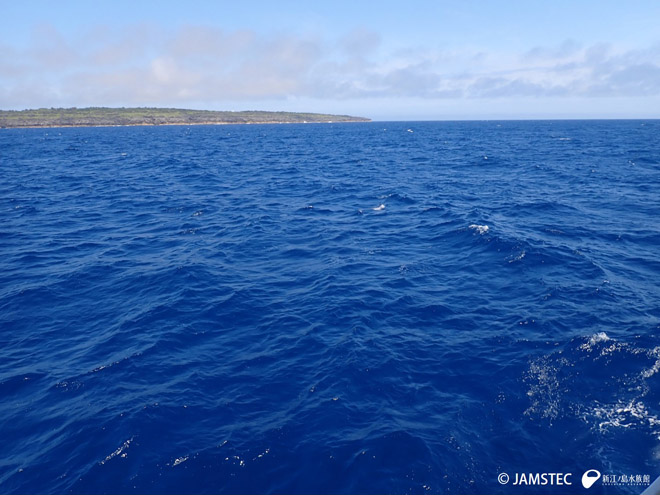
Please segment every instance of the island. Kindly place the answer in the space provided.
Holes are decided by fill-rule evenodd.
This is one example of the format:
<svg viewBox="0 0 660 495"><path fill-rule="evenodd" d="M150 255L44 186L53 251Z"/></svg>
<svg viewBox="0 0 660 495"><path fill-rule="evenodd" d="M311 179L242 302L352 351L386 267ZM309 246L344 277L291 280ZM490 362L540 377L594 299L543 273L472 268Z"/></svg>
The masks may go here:
<svg viewBox="0 0 660 495"><path fill-rule="evenodd" d="M196 125L241 124L310 123L360 122L369 122L371 119L344 115L336 115L312 113L255 111L226 111L194 110L170 108L115 108L99 107L77 108L45 108L26 110L0 110L0 128L78 127L112 126L165 125Z"/></svg>

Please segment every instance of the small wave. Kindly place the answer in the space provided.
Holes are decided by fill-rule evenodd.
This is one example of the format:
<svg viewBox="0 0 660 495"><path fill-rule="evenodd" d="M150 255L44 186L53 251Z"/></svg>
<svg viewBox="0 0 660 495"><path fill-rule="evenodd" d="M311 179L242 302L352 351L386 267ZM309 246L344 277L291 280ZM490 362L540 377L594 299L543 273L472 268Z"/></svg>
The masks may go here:
<svg viewBox="0 0 660 495"><path fill-rule="evenodd" d="M509 263L512 263L520 261L525 258L526 254L526 252L527 251L523 250L518 255L513 257L508 260Z"/></svg>
<svg viewBox="0 0 660 495"><path fill-rule="evenodd" d="M580 346L580 349L585 350L591 352L596 344L604 342L611 340L609 336L604 332L600 332L591 336L588 341Z"/></svg>
<svg viewBox="0 0 660 495"><path fill-rule="evenodd" d="M393 201L405 204L414 204L417 202L412 198L405 194L395 193L383 195L378 198L382 200Z"/></svg>
<svg viewBox="0 0 660 495"><path fill-rule="evenodd" d="M173 467L177 466L185 462L189 459L189 456L185 455L187 456L182 456L175 459L172 464Z"/></svg>
<svg viewBox="0 0 660 495"><path fill-rule="evenodd" d="M105 457L99 464L103 465L107 462L116 457L120 457L123 458L127 457L127 451L134 438L132 437L127 440L119 447L114 451Z"/></svg>
<svg viewBox="0 0 660 495"><path fill-rule="evenodd" d="M475 230L478 233L482 235L488 233L489 229L489 225L484 225L472 224L467 228Z"/></svg>

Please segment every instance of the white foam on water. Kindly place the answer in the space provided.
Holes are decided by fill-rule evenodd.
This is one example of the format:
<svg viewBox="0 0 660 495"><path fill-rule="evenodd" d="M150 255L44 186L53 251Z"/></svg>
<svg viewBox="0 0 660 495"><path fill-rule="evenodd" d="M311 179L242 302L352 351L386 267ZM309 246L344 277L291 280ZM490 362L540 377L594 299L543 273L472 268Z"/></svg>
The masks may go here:
<svg viewBox="0 0 660 495"><path fill-rule="evenodd" d="M594 406L588 409L581 419L590 424L599 431L604 432L616 428L649 428L650 434L660 441L660 419L657 415L650 412L643 400L650 391L650 385L645 381L660 371L660 347L649 349L638 348L629 344L613 342L602 349L596 359L617 353L626 353L623 355L644 355L655 360L651 366L641 370L638 375L630 374L624 375L625 383L625 392L636 392L634 396L616 399L611 402L596 402ZM599 332L591 337L587 343L579 347L590 352L595 344L613 340L604 332Z"/></svg>
<svg viewBox="0 0 660 495"><path fill-rule="evenodd" d="M380 204L378 207L374 207L373 210L376 211L381 211L385 209L385 205L384 204Z"/></svg>
<svg viewBox="0 0 660 495"><path fill-rule="evenodd" d="M593 351L593 346L599 343L604 342L611 340L611 338L604 332L599 332L592 335L587 342L581 345L579 349L589 352Z"/></svg>
<svg viewBox="0 0 660 495"><path fill-rule="evenodd" d="M508 260L509 263L520 261L526 256L526 252L523 250L520 254Z"/></svg>
<svg viewBox="0 0 660 495"><path fill-rule="evenodd" d="M268 447L265 451L257 455L253 460L264 457L265 455L269 454L270 450Z"/></svg>
<svg viewBox="0 0 660 495"><path fill-rule="evenodd" d="M475 230L481 235L486 234L489 230L489 226L485 225L471 224L468 228Z"/></svg>
<svg viewBox="0 0 660 495"><path fill-rule="evenodd" d="M130 446L131 442L133 441L133 437L129 438L131 439L126 440L123 444L110 454L102 461L100 462L101 466L113 458L118 456L122 458L128 457L126 451Z"/></svg>
<svg viewBox="0 0 660 495"><path fill-rule="evenodd" d="M644 403L638 399L633 399L626 402L619 400L616 404L598 405L592 411L593 416L599 420L598 427L601 432L611 428L625 428L645 426L646 425L652 428L654 436L660 439L660 420L657 416L650 413Z"/></svg>
<svg viewBox="0 0 660 495"><path fill-rule="evenodd" d="M538 416L552 421L560 416L561 410L562 391L560 386L559 373L561 369L570 363L562 357L555 362L547 357L531 362L529 370L524 379L529 386L527 393L531 403L529 407L524 412L525 415L532 417Z"/></svg>
<svg viewBox="0 0 660 495"><path fill-rule="evenodd" d="M656 347L648 352L649 357L656 358L654 365L650 368L642 372L641 376L646 379L654 375L660 371L660 347Z"/></svg>
<svg viewBox="0 0 660 495"><path fill-rule="evenodd" d="M652 349L639 348L624 342L618 342L602 331L591 335L577 348L587 354L575 361L554 353L531 361L523 380L528 385L527 393L530 403L524 415L553 421L566 413L573 414L579 411L582 420L598 431L604 431L609 428L648 428L653 436L660 440L660 418L651 412L644 401L652 386L646 381L660 371L660 346ZM568 386L579 374L575 367L597 363L607 366L611 359L622 359L635 356L648 356L651 362L635 372L607 378L613 381L612 398L596 400L585 408L575 409L564 397Z"/></svg>

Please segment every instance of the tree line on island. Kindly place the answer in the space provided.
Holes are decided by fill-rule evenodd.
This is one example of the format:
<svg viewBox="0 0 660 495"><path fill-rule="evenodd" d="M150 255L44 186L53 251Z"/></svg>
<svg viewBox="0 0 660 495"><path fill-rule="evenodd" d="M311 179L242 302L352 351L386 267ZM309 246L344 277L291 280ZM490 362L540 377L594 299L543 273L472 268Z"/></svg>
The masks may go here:
<svg viewBox="0 0 660 495"><path fill-rule="evenodd" d="M238 124L297 123L358 122L367 122L371 119L353 116L310 113L254 111L226 111L194 110L167 108L112 108L100 107L78 108L45 108L26 110L0 110L0 128L39 127L70 127L103 126L160 125Z"/></svg>

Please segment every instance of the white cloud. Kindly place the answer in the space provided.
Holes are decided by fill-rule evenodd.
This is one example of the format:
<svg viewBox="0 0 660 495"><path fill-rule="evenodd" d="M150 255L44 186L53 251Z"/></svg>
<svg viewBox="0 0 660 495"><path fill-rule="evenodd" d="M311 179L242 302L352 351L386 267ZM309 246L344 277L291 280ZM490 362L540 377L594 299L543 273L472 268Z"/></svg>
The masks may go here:
<svg viewBox="0 0 660 495"><path fill-rule="evenodd" d="M350 32L338 40L326 40L312 36L272 35L266 36L247 30L227 32L214 27L188 25L169 32L146 25L137 25L120 30L99 26L75 39L68 39L51 26L42 24L35 29L31 46L25 49L7 45L0 50L0 108L20 108L40 106L127 105L161 105L184 106L191 102L200 102L210 107L223 102L280 100L290 98L327 100L397 98L436 100L452 99L637 97L660 95L660 44L633 50L622 50L607 44L584 46L570 39L554 46L537 46L519 53L499 53L480 48L451 51L426 47L408 47L386 54L380 34L363 29Z"/></svg>

